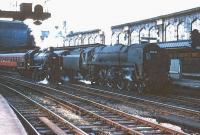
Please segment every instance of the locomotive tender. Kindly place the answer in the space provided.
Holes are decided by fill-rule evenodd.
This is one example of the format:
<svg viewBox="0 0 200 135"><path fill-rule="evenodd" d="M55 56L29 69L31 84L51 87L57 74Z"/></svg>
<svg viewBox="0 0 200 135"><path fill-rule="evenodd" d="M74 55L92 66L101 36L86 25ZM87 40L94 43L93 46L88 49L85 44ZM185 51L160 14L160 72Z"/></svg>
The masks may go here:
<svg viewBox="0 0 200 135"><path fill-rule="evenodd" d="M32 77L38 81L47 78L52 82L59 81L60 78L67 75L70 79L82 79L91 81L93 83L100 85L105 85L109 87L116 88L123 90L134 90L138 92L138 93L142 93L145 89L150 90L150 88L158 89L164 86L168 85L169 81L168 75L169 69L169 60L165 50L160 48L157 44L148 43L142 45L136 44L128 46L119 44L111 46L101 45L100 44L91 46L77 47L67 48L60 50L53 50L51 47L50 50L30 50L23 55L24 57L17 61L16 69L22 74L27 76Z"/></svg>

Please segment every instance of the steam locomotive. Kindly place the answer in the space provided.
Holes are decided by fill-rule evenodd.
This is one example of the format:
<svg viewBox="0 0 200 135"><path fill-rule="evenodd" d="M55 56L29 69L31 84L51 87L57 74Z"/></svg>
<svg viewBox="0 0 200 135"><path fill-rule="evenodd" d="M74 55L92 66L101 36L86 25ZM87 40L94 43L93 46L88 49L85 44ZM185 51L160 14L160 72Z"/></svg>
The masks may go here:
<svg viewBox="0 0 200 135"><path fill-rule="evenodd" d="M168 85L169 81L168 75L169 69L169 61L167 53L156 44L148 43L149 44L138 45L134 45L126 46L121 44L110 46L96 44L88 46L66 48L61 50L57 49L50 48L50 50L31 50L25 53L23 58L18 61L16 67L21 74L31 77L38 81L47 78L52 82L56 82L60 80L61 76L68 76L71 80L75 80L80 79L89 80L93 83L100 85L105 85L109 87L113 87L117 88L121 90L134 90L141 94L144 90L157 89L161 88L164 86Z"/></svg>
<svg viewBox="0 0 200 135"><path fill-rule="evenodd" d="M120 45L108 46L103 45L98 47L91 47L80 50L79 48L68 52L63 55L63 69L65 73L72 77L76 75L82 75L82 78L89 80L93 83L96 83L100 85L106 85L109 87L116 87L119 89L136 90L140 93L144 91L145 87L149 89L155 87L159 88L163 86L169 82L168 78L169 64L168 57L164 50L160 48L157 44L133 45L127 46L119 44Z"/></svg>
<svg viewBox="0 0 200 135"><path fill-rule="evenodd" d="M0 20L0 52L16 52L20 50L21 51L26 51L30 49L32 49L36 47L35 45L34 38L31 34L31 31L29 27L28 29L28 26L22 22L18 21L8 21Z"/></svg>

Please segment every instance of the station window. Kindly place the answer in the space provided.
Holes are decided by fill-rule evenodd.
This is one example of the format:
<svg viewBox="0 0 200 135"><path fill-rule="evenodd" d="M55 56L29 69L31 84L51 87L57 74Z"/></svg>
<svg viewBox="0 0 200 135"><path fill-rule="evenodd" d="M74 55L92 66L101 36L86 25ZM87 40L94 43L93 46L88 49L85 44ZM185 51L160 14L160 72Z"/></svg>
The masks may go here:
<svg viewBox="0 0 200 135"><path fill-rule="evenodd" d="M97 35L94 40L95 43L101 43L101 39L100 35Z"/></svg>
<svg viewBox="0 0 200 135"><path fill-rule="evenodd" d="M118 43L118 34L116 33L115 32L112 36L112 43L113 45Z"/></svg>
<svg viewBox="0 0 200 135"><path fill-rule="evenodd" d="M141 41L145 39L143 38L148 38L149 37L148 32L149 31L143 28L140 32L140 38L139 36L140 40Z"/></svg>
<svg viewBox="0 0 200 135"><path fill-rule="evenodd" d="M89 44L88 37L85 37L83 41L83 44Z"/></svg>
<svg viewBox="0 0 200 135"><path fill-rule="evenodd" d="M158 28L154 27L153 26L150 30L150 38L157 38L157 40L159 36L158 35Z"/></svg>
<svg viewBox="0 0 200 135"><path fill-rule="evenodd" d="M192 30L197 29L199 32L200 30L200 20L198 19L196 20L192 23Z"/></svg>
<svg viewBox="0 0 200 135"><path fill-rule="evenodd" d="M166 28L166 41L176 41L177 39L177 29L175 25L170 24L170 26L169 24Z"/></svg>
<svg viewBox="0 0 200 135"><path fill-rule="evenodd" d="M91 37L89 39L89 44L93 44L94 43L94 39L95 38Z"/></svg>
<svg viewBox="0 0 200 135"><path fill-rule="evenodd" d="M186 28L185 24L186 26L185 22L182 22L182 23L178 25L178 40L184 40L189 39L189 34L190 36L189 31L188 32Z"/></svg>
<svg viewBox="0 0 200 135"><path fill-rule="evenodd" d="M139 32L137 31L133 31L131 34L131 44L139 44Z"/></svg>
<svg viewBox="0 0 200 135"><path fill-rule="evenodd" d="M128 45L128 36L124 33L120 33L119 36L119 43L121 44Z"/></svg>

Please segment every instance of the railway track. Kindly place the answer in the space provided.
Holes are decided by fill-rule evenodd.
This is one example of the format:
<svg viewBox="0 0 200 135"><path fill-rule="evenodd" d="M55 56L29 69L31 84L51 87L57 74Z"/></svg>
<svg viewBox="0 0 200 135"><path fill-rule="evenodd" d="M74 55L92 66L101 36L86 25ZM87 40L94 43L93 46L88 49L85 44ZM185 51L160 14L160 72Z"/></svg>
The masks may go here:
<svg viewBox="0 0 200 135"><path fill-rule="evenodd" d="M22 81L19 82L19 80L15 80L14 83L19 83L28 89L29 88L30 88L36 92L46 96L52 101L63 106L64 106L72 111L77 113L77 111L81 114L86 114L82 117L86 117L88 119L92 119L96 121L97 120L102 122L108 126L112 129L107 131L112 133L112 130L114 130L113 134L117 133L118 134L184 134L184 133L164 127L162 126L148 121L134 116L123 112L104 105L97 103L93 101L89 100L70 94L55 89L40 85ZM33 91L31 93L33 96ZM103 131L105 130L106 131L104 128ZM39 91L37 90L40 89Z"/></svg>
<svg viewBox="0 0 200 135"><path fill-rule="evenodd" d="M180 100L185 101L186 100L191 103L200 104L200 99L198 98L194 98L186 96L176 96L176 98L178 98ZM174 97L173 96L173 98L174 98Z"/></svg>
<svg viewBox="0 0 200 135"><path fill-rule="evenodd" d="M52 134L52 135L57 134L61 134L66 135L64 134L69 134L86 135L86 133L78 128L72 124L48 109L44 106L33 100L27 96L8 86L3 84L0 84L2 86L6 88L6 91L3 92L4 95L8 101L14 109L22 117L35 128L35 133L43 135Z"/></svg>
<svg viewBox="0 0 200 135"><path fill-rule="evenodd" d="M107 119L89 111L80 107L53 96L49 94L47 94L43 92L35 91L27 91L28 88L27 86L27 89L21 90L19 91L21 92L26 95L27 95L31 98L34 99L41 104L42 104L52 111L55 111L62 107L75 113L75 114L79 114L83 118L81 122L80 123L75 123L78 124L77 127L82 129L83 130L87 130L85 131L89 134L112 134L141 134L140 132L134 131L122 126L122 125L115 123ZM59 113L60 116L64 118L61 113ZM54 106L53 109L49 106ZM49 100L48 103L47 105L47 100ZM83 123L84 120L84 123L85 124L79 124L82 123ZM86 121L87 119L87 122L85 122ZM45 104L44 102L45 100Z"/></svg>
<svg viewBox="0 0 200 135"><path fill-rule="evenodd" d="M154 95L154 99L156 97L159 99L153 100L153 98L147 99L146 98L137 96L138 97L132 96L134 95L129 96L111 92L106 91L94 88L84 86L73 84L69 84L66 86L59 87L60 90L67 91L68 93L72 93L81 96L83 96L88 99L93 99L97 102L108 105L112 107L114 106L115 108L126 112L131 114L142 115L145 117L151 117L155 118L159 121L160 120L164 122L171 123L177 125L178 125L186 132L193 133L198 132L196 133L200 132L200 114L199 107L200 109L199 99L189 97L177 96L177 99L173 100L169 98L175 98L175 96L169 97L168 98L164 97L160 97L160 101L158 96ZM171 100L171 102L163 102L166 100ZM183 105L183 103L187 103L187 106ZM169 103L174 103L172 102L176 103L174 105ZM113 103L111 102L115 102L118 104ZM102 99L104 100L102 103ZM196 106L196 109L192 109L195 108ZM181 104L178 103L181 102ZM131 109L134 108L136 109Z"/></svg>
<svg viewBox="0 0 200 135"><path fill-rule="evenodd" d="M188 97L186 96L180 96L172 95L162 96L150 95L146 95L145 98L151 100L153 100L158 102L162 101L160 102L172 105L179 105L180 107L187 108L193 110L200 111L200 99Z"/></svg>
<svg viewBox="0 0 200 135"><path fill-rule="evenodd" d="M158 102L162 101L162 103L165 103L173 106L174 103L178 104L180 107L184 108L188 108L188 109L200 111L200 99L192 97L186 96L182 96L176 95L178 96L171 95L165 96L167 97L161 96L157 96L149 94L144 96L146 97L144 98L145 97L141 97L148 100L155 100L153 101ZM67 88L69 87L73 88L74 87L80 89L84 89L85 91L85 87L87 89L93 90L92 91L94 90L100 92L101 90L99 89L83 86L75 84L68 84ZM14 73L15 75L19 75L17 73L12 72L6 72L6 74L10 74L12 75ZM114 93L110 92L106 92L109 94L109 93L116 94ZM127 98L126 94L123 94L125 97L126 98ZM4 72L0 70L0 72L5 74ZM121 94L119 94L119 95L123 95ZM117 94L118 96L118 92ZM133 95L132 97L134 97Z"/></svg>
<svg viewBox="0 0 200 135"><path fill-rule="evenodd" d="M178 96L176 101L176 99L174 99L174 102L182 101L183 103L187 103L186 102L190 105L187 106L183 105L183 107L170 104L173 101L166 103L160 102L162 101L171 100L176 97L169 98L158 96L154 96L147 98L136 96L130 96L117 93L113 92L106 91L99 89L89 87L81 85L73 84L68 84L64 86L57 86L61 89L66 90L67 88L67 92L77 93L77 95L84 95L84 93L91 94L89 95L99 96L111 99L114 99L125 103L134 104L137 102L147 103L149 105L153 105L163 107L170 109L172 109L178 111L180 114L183 113L189 116L196 116L196 118L200 118L200 112L199 107L200 109L199 103L200 103L198 99L196 99L197 101L195 102L194 100L192 104L199 105L191 108L190 109L191 105L186 101L184 101L186 99L183 97L180 97L180 100ZM191 101L193 99L190 99L190 103ZM196 110L193 109L196 108Z"/></svg>
<svg viewBox="0 0 200 135"><path fill-rule="evenodd" d="M9 71L1 69L0 70L0 74L3 75L10 75L16 77L22 77L18 74L20 73L18 73L13 70L14 71Z"/></svg>
<svg viewBox="0 0 200 135"><path fill-rule="evenodd" d="M145 117L151 117L155 118L159 121L160 120L164 122L171 123L180 126L186 132L193 133L198 132L196 133L200 132L200 111L198 110L200 107L196 107L196 110L192 109L190 109L190 106L182 107L174 105L171 105L167 103L163 103L161 99L161 101L157 100L157 101L151 99L147 99L142 97L137 97L124 95L116 93L106 91L79 85L70 84L66 86L59 87L60 90L64 91L84 97L88 99L92 99L103 104L105 104L128 113L138 115L143 115ZM179 105L176 101L174 102L178 105ZM196 103L194 103L198 106L200 105ZM184 100L184 96L183 99L181 100ZM117 105L114 104L117 103ZM131 109L134 108L136 109Z"/></svg>

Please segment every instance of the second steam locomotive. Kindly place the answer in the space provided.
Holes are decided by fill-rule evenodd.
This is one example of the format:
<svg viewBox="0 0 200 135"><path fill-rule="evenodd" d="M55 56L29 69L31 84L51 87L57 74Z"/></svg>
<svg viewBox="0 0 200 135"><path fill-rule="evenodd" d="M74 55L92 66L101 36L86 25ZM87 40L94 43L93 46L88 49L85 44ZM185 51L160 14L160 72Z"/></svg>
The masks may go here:
<svg viewBox="0 0 200 135"><path fill-rule="evenodd" d="M31 35L31 31L29 27L25 24L23 22L17 21L6 21L0 20L0 52L10 52L25 51L31 49L36 48L33 35Z"/></svg>
<svg viewBox="0 0 200 135"><path fill-rule="evenodd" d="M168 76L169 68L169 60L165 50L160 48L157 44L147 43L149 44L137 45L133 45L127 46L119 44L118 45L108 46L99 44L84 46L69 47L62 49L56 49L50 48L50 50L40 51L39 50L29 51L24 54L24 59L17 62L17 68L20 73L28 75L32 77L37 80L41 80L47 77L50 81L55 82L59 81L62 76L68 76L72 80L76 79L81 79L88 80L95 84L104 85L114 88L130 90L135 90L139 93L142 93L145 89L149 90L153 88L158 89L164 86L168 85L169 80Z"/></svg>

